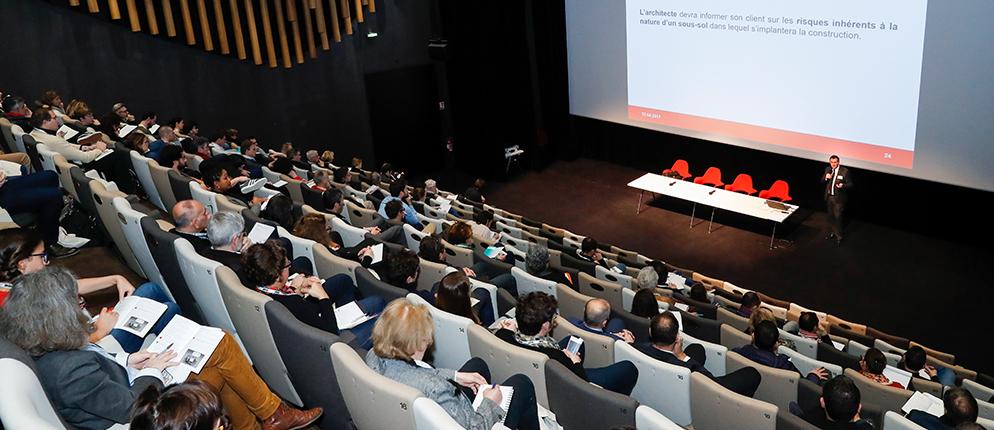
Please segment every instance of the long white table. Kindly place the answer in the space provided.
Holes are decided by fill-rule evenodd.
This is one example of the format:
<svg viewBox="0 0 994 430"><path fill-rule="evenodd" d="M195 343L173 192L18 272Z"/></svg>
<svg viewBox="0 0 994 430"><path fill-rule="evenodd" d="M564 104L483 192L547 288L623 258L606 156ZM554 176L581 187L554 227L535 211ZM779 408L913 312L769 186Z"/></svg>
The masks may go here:
<svg viewBox="0 0 994 430"><path fill-rule="evenodd" d="M708 230L710 234L713 222L715 209L722 209L774 222L770 245L772 250L777 225L782 223L800 207L783 203L784 209L775 208L767 204L767 200L757 197L700 184L650 173L646 174L628 183L629 186L640 190L639 200L636 214L640 213L645 191L652 193L694 202L690 226L692 229L697 204L707 205L713 208L711 219Z"/></svg>

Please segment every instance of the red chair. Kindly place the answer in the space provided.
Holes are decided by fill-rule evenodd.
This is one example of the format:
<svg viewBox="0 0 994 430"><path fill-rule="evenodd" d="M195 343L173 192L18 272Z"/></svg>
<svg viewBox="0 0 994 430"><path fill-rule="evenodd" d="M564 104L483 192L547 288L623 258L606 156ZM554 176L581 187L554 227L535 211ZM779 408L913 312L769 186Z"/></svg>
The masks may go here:
<svg viewBox="0 0 994 430"><path fill-rule="evenodd" d="M687 161L679 159L674 162L673 166L669 169L665 169L662 173L664 176L670 176L675 173L682 179L686 179L692 177L692 175L689 171L689 166Z"/></svg>
<svg viewBox="0 0 994 430"><path fill-rule="evenodd" d="M758 191L753 188L753 181L750 175L746 174L739 174L735 179L732 184L725 186L725 189L729 191L744 193L748 195L753 195Z"/></svg>
<svg viewBox="0 0 994 430"><path fill-rule="evenodd" d="M784 202L788 202L793 199L789 196L789 187L788 183L782 180L776 180L768 190L760 191L759 196L761 198L778 200Z"/></svg>
<svg viewBox="0 0 994 430"><path fill-rule="evenodd" d="M698 177L694 179L694 183L714 186L715 187L720 187L725 184L721 181L721 172L719 168L713 167L709 167L703 176Z"/></svg>

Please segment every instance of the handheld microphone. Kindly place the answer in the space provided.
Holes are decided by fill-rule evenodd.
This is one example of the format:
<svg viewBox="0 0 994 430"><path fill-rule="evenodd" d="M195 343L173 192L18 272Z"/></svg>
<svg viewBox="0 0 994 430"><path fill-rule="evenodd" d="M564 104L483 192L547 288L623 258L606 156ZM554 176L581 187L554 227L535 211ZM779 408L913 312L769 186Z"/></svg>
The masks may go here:
<svg viewBox="0 0 994 430"><path fill-rule="evenodd" d="M709 195L713 195L714 194L716 190L713 190L709 192Z"/></svg>
<svg viewBox="0 0 994 430"><path fill-rule="evenodd" d="M669 186L671 186L676 185L674 184L678 181L674 181L670 183L669 182Z"/></svg>

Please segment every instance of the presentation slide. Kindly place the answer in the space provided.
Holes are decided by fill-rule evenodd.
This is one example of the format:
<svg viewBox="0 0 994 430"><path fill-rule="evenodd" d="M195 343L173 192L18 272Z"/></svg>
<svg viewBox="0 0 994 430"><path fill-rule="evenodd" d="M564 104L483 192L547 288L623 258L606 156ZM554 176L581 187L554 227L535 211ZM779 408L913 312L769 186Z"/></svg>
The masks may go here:
<svg viewBox="0 0 994 430"><path fill-rule="evenodd" d="M836 153L850 166L973 188L994 191L994 73L994 49L989 49L994 36L994 0L929 1L925 0L565 0L571 114L769 152L822 161ZM673 160L659 160L662 167Z"/></svg>
<svg viewBox="0 0 994 430"><path fill-rule="evenodd" d="M823 152L837 152L844 157L913 168L927 0L891 0L773 1L753 2L738 0L627 0L626 5L628 102L630 119ZM878 61L883 53L887 61Z"/></svg>

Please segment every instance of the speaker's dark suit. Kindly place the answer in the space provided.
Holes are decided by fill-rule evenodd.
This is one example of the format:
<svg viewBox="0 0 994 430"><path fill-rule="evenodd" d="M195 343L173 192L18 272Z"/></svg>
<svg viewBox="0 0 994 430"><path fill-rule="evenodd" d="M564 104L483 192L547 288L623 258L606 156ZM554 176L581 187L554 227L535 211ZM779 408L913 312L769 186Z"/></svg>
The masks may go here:
<svg viewBox="0 0 994 430"><path fill-rule="evenodd" d="M822 181L824 185L824 198L826 202L830 226L830 234L834 235L840 241L842 237L842 216L848 201L848 193L854 184L849 169L840 165L838 168L833 170L830 166L826 168L822 176Z"/></svg>

